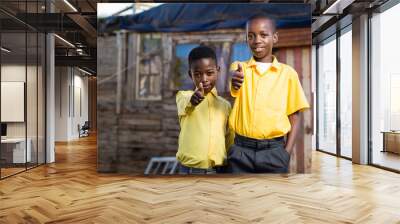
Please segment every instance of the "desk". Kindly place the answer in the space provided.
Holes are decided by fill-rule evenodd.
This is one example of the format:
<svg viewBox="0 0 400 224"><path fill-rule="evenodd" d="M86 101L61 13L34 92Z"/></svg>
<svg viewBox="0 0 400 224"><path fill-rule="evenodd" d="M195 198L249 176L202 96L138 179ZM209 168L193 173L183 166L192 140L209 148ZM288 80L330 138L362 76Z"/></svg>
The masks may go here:
<svg viewBox="0 0 400 224"><path fill-rule="evenodd" d="M7 138L5 139L1 139L2 151L3 152L10 150L10 146L11 147L12 155L12 163L20 163L31 162L31 145L32 143L30 138L27 138L27 140L25 143L25 138ZM25 150L25 146L26 142L28 143L26 149L26 153ZM26 160L27 157L27 162Z"/></svg>
<svg viewBox="0 0 400 224"><path fill-rule="evenodd" d="M383 133L383 152L390 152L398 154L400 154L400 132L398 131L394 132L390 131L381 132Z"/></svg>

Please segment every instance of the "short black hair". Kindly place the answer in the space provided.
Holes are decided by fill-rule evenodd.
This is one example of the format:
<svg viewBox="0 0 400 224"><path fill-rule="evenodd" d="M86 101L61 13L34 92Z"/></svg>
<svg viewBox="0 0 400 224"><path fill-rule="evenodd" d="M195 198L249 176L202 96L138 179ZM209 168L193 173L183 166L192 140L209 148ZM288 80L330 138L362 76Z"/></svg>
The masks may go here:
<svg viewBox="0 0 400 224"><path fill-rule="evenodd" d="M189 67L190 70L191 65L193 62L193 61L205 58L211 58L215 63L217 66L217 59L215 51L212 48L202 45L199 46L191 50L188 57Z"/></svg>
<svg viewBox="0 0 400 224"><path fill-rule="evenodd" d="M247 32L248 24L252 21L258 19L265 19L270 21L272 25L273 31L275 34L276 30L276 20L273 18L267 15L263 14L257 14L252 16L247 20L246 25L246 30Z"/></svg>

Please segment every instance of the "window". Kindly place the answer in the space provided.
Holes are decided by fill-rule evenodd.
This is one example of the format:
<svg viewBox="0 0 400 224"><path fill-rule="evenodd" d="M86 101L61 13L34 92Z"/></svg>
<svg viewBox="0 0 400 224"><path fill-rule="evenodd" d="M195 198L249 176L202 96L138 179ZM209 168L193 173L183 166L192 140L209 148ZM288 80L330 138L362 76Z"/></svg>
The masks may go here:
<svg viewBox="0 0 400 224"><path fill-rule="evenodd" d="M198 46L199 46L199 44L189 43L185 44L177 44L175 47L175 65L173 69L173 72L175 76L174 81L175 86L176 86L181 90L189 90L194 89L194 86L192 81L188 74L189 67L188 66L188 56L191 50Z"/></svg>
<svg viewBox="0 0 400 224"><path fill-rule="evenodd" d="M162 57L161 34L143 34L138 37L140 38L139 45L138 63L136 85L136 98L139 100L161 100L162 76Z"/></svg>
<svg viewBox="0 0 400 224"><path fill-rule="evenodd" d="M249 60L252 56L251 52L246 42L241 42L233 44L232 49L232 51L231 62L238 61L245 61Z"/></svg>
<svg viewBox="0 0 400 224"><path fill-rule="evenodd" d="M399 101L400 89L400 69L398 59L398 52L400 52L400 46L398 42L400 38L400 33L392 27L397 27L400 20L400 3L379 14L374 14L371 20L372 37L371 38L372 43L371 56L371 89L370 114L371 118L372 155L371 154L373 164L397 170L400 170L400 105Z"/></svg>
<svg viewBox="0 0 400 224"><path fill-rule="evenodd" d="M340 38L340 154L345 157L352 158L352 34L351 25L342 31Z"/></svg>
<svg viewBox="0 0 400 224"><path fill-rule="evenodd" d="M398 98L400 94L400 73L393 73L395 74L391 74L390 81L390 118L389 116L390 124L390 130L396 131L400 130L400 102Z"/></svg>
<svg viewBox="0 0 400 224"><path fill-rule="evenodd" d="M318 149L324 151L336 154L336 117L336 73L336 36L333 36L323 43L319 45L318 52L318 103L318 124L318 140L317 138L318 145Z"/></svg>
<svg viewBox="0 0 400 224"><path fill-rule="evenodd" d="M45 163L45 70L45 60L46 56L45 47L46 41L45 34L31 27L26 26L3 12L0 12L0 17L10 22L1 24L0 33L0 77L1 101L0 110L2 115L0 122L4 128L2 131L2 138L0 146L0 178L4 178L11 175L18 173ZM25 13L41 13L43 12L40 6L44 4L44 1L26 2L19 1L17 5L20 10L19 16L24 17ZM0 6L16 5L12 1L6 2L1 1Z"/></svg>

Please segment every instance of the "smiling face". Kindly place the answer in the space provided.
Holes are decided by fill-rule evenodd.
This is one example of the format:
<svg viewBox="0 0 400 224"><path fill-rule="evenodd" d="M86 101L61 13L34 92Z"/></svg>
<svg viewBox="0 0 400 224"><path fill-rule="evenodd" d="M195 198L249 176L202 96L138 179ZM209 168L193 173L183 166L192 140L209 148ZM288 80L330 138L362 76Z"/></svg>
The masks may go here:
<svg viewBox="0 0 400 224"><path fill-rule="evenodd" d="M247 41L250 48L252 52L253 56L256 61L269 63L272 62L272 51L273 45L277 43L278 37L273 21L267 18L257 18L250 20L247 24Z"/></svg>
<svg viewBox="0 0 400 224"><path fill-rule="evenodd" d="M215 61L211 58L201 58L196 60L195 60L191 63L189 73L196 87L199 87L199 84L202 83L204 89L204 93L207 94L208 93L214 88L220 68L217 66Z"/></svg>

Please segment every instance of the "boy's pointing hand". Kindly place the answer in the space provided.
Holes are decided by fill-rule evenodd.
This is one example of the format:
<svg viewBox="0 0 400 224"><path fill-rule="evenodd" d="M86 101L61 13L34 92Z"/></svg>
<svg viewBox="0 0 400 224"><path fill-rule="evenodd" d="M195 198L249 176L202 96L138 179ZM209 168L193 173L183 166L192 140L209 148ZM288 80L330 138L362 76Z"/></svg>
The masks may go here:
<svg viewBox="0 0 400 224"><path fill-rule="evenodd" d="M239 90L240 89L242 84L244 80L244 75L242 67L242 66L239 62L237 70L232 73L232 86L235 90Z"/></svg>
<svg viewBox="0 0 400 224"><path fill-rule="evenodd" d="M191 98L190 101L193 106L196 106L201 103L204 99L204 89L202 83L199 83L199 87L197 87L195 91L194 92L194 93Z"/></svg>

